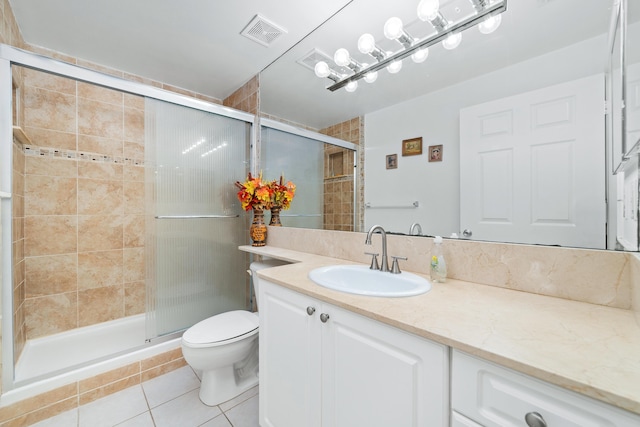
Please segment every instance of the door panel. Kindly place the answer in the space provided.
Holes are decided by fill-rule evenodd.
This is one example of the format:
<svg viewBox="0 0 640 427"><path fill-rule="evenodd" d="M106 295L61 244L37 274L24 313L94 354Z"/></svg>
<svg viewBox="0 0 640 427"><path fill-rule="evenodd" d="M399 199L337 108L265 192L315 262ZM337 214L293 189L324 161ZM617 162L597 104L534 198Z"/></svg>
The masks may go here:
<svg viewBox="0 0 640 427"><path fill-rule="evenodd" d="M460 111L461 179L461 229L471 229L474 239L580 247L604 248L606 243L604 134L604 76L598 75L466 108Z"/></svg>

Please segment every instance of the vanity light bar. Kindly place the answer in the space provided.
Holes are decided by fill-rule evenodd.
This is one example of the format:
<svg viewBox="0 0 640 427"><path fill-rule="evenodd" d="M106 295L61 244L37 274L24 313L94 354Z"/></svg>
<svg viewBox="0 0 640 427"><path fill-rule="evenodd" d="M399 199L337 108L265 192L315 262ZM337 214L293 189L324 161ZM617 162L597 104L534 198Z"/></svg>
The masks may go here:
<svg viewBox="0 0 640 427"><path fill-rule="evenodd" d="M416 51L436 44L446 39L454 33L458 33L482 23L487 17L498 15L506 11L507 7L507 0L500 1L495 4L488 6L486 1L472 1L473 5L485 5L484 9L477 14L447 28L446 30L438 31L433 35L422 40L409 47L391 55L387 56L378 62L360 70L349 76L345 77L326 88L332 92L344 87L352 82L362 79L366 74L383 69L393 62L401 60L410 56Z"/></svg>

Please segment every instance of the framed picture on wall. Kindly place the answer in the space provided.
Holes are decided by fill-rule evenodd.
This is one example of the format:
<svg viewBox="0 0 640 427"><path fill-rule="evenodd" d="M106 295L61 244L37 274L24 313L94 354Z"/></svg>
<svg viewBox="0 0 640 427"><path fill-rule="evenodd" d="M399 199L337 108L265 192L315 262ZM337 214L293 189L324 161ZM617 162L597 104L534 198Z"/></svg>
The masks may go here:
<svg viewBox="0 0 640 427"><path fill-rule="evenodd" d="M386 155L386 169L396 169L397 167L397 154Z"/></svg>
<svg viewBox="0 0 640 427"><path fill-rule="evenodd" d="M422 137L417 138L407 139L402 141L402 156L422 155Z"/></svg>
<svg viewBox="0 0 640 427"><path fill-rule="evenodd" d="M438 162L442 161L443 155L443 145L435 145L433 146L429 146L429 162Z"/></svg>

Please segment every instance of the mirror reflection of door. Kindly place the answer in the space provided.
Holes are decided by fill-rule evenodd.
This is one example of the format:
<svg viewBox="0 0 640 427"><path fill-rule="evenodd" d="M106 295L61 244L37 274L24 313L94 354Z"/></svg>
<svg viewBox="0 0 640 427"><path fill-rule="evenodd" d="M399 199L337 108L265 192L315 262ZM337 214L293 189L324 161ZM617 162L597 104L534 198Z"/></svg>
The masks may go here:
<svg viewBox="0 0 640 427"><path fill-rule="evenodd" d="M606 242L605 168L603 143L605 136L603 100L604 96L604 75L597 75L462 109L460 114L461 228L472 230L474 239L509 242L534 243L578 247L605 248Z"/></svg>

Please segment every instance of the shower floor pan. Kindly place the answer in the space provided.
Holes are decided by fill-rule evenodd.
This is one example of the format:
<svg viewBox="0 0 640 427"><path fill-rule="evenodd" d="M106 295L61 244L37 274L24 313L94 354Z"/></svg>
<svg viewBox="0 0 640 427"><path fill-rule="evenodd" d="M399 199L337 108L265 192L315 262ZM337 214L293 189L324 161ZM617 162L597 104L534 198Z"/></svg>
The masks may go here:
<svg viewBox="0 0 640 427"><path fill-rule="evenodd" d="M78 328L73 330L27 341L20 357L15 367L15 382L28 381L46 376L50 374L96 361L139 348L145 344L145 315L141 314L85 327Z"/></svg>

